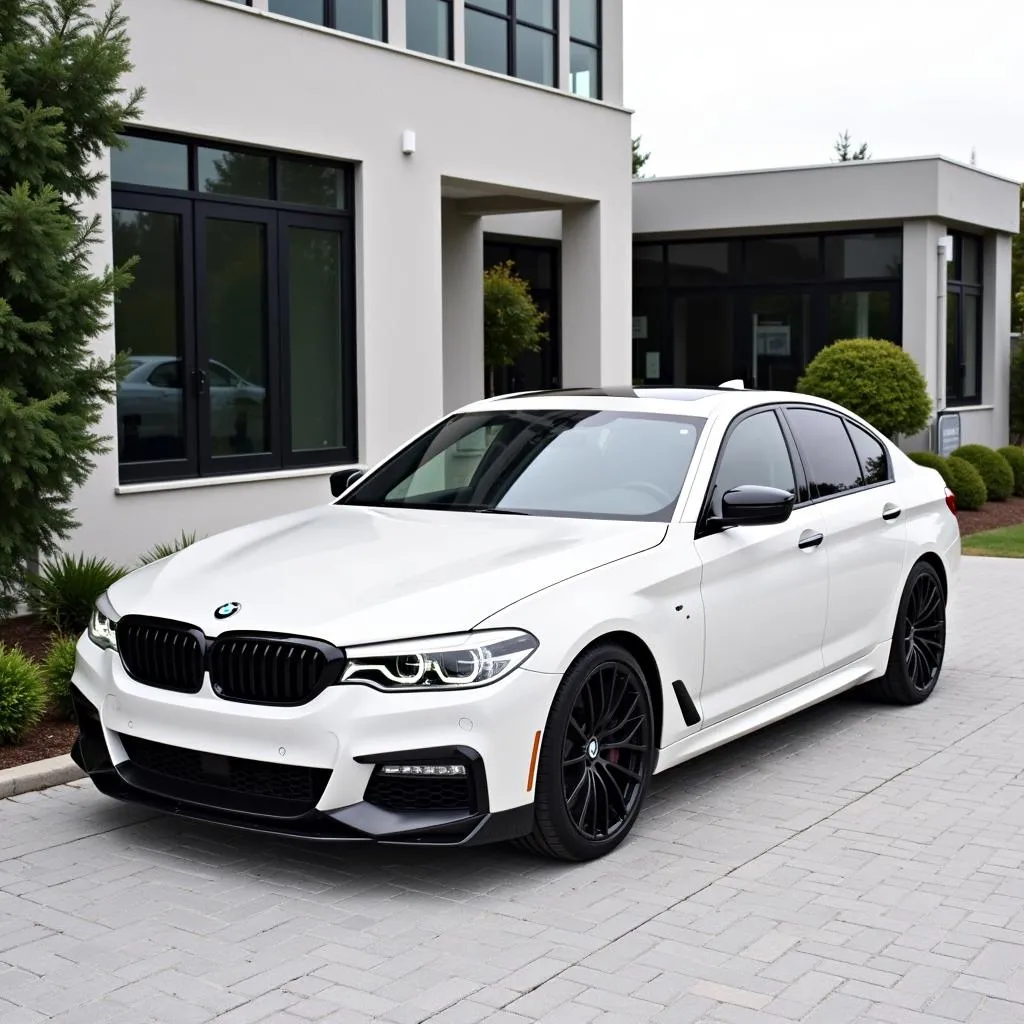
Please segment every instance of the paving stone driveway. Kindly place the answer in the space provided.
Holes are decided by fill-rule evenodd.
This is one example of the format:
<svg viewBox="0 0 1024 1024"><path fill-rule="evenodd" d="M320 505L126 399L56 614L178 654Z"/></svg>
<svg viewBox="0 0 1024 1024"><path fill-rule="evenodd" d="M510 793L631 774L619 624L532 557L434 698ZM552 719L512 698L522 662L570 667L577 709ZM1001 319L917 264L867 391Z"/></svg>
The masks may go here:
<svg viewBox="0 0 1024 1024"><path fill-rule="evenodd" d="M881 708L849 699L839 699L660 777L633 839L603 862L571 868L533 860L503 848L445 852L362 847L308 848L161 818L105 800L83 783L0 802L0 1022L284 1022L310 1021L472 1024L476 1022L783 1022L1023 1022L1024 1014L1024 651L1019 624L1024 596L1024 562L966 560L944 680L931 700L916 710Z"/></svg>

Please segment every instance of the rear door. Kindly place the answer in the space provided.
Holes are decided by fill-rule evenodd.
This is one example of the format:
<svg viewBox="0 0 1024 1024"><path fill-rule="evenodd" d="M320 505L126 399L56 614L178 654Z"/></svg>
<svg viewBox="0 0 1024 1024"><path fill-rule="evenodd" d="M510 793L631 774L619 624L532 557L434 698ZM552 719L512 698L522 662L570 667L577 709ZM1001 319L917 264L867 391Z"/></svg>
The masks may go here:
<svg viewBox="0 0 1024 1024"><path fill-rule="evenodd" d="M812 498L823 516L825 541L822 546L828 561L830 583L828 612L823 645L823 659L826 672L855 661L892 637L894 610L903 578L906 543L906 522L888 455L880 439L847 418L823 409L793 406L784 410L807 473Z"/></svg>
<svg viewBox="0 0 1024 1024"><path fill-rule="evenodd" d="M828 570L822 546L824 527L821 510L806 499L805 487L776 410L763 407L740 417L729 427L714 472L706 506L695 533L695 546L702 563L701 590L705 616L705 665L700 697L705 728L779 695L822 673L822 643L828 603ZM715 532L702 525L705 517L721 515L721 495L735 486L752 484L776 487L797 494L798 504L785 524L765 526L739 526Z"/></svg>

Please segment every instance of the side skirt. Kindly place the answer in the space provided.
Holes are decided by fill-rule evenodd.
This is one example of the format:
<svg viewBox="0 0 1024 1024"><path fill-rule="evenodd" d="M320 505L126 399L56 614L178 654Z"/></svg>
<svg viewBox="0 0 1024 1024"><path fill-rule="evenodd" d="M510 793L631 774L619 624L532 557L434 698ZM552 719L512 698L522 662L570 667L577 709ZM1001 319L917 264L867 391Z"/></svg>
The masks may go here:
<svg viewBox="0 0 1024 1024"><path fill-rule="evenodd" d="M884 674L888 660L891 641L885 641L863 658L830 674L694 733L659 751L655 773L659 773L740 737L756 731L863 683L867 682Z"/></svg>

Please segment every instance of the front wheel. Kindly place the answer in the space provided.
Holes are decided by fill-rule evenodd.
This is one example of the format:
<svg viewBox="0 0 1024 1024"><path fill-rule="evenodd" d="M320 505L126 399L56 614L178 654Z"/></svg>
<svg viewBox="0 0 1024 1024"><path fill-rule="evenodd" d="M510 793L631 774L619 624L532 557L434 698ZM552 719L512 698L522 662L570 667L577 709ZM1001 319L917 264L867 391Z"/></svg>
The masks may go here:
<svg viewBox="0 0 1024 1024"><path fill-rule="evenodd" d="M899 606L886 673L882 678L869 685L869 691L872 696L890 703L908 705L920 703L928 698L936 686L944 659L946 635L946 596L939 575L931 565L921 561L911 570Z"/></svg>
<svg viewBox="0 0 1024 1024"><path fill-rule="evenodd" d="M652 707L647 684L640 666L628 652L616 645L602 645L582 655L566 674L552 703L540 752L536 784L534 832L521 843L533 852L568 861L583 861L603 856L617 847L629 833L639 813L653 767L655 743Z"/></svg>

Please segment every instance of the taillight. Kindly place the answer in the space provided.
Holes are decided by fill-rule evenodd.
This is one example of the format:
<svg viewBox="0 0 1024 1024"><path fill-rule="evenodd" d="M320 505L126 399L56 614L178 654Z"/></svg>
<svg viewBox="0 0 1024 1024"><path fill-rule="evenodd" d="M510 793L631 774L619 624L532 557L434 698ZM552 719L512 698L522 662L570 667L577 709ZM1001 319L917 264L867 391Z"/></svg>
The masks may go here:
<svg viewBox="0 0 1024 1024"><path fill-rule="evenodd" d="M945 490L945 498L947 506L952 514L955 516L957 515L957 505L954 493L947 487Z"/></svg>

